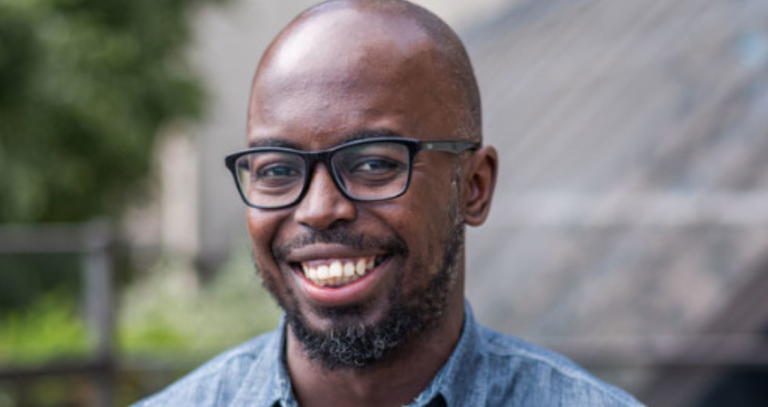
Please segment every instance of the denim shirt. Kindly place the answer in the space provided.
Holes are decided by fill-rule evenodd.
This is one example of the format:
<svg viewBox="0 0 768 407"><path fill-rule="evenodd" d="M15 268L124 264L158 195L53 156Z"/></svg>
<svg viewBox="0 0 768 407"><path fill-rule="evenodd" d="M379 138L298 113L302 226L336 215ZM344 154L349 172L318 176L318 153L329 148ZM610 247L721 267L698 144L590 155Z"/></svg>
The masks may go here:
<svg viewBox="0 0 768 407"><path fill-rule="evenodd" d="M586 406L642 406L625 392L600 381L564 357L513 337L484 328L477 323L467 302L465 306L465 320L460 339L451 356L429 385L408 407L521 406L527 407ZM299 407L292 391L285 361L285 323L282 319L277 330L255 338L218 356L155 396L137 403L133 407L204 407L251 407L262 406Z"/></svg>

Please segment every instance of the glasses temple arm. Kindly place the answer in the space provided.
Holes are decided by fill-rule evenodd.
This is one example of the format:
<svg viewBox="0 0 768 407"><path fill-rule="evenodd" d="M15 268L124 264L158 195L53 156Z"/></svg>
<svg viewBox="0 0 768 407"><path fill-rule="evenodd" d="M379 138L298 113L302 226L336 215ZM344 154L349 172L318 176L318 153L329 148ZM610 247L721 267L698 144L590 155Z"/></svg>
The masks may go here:
<svg viewBox="0 0 768 407"><path fill-rule="evenodd" d="M480 143L461 140L463 141L422 141L420 144L420 149L426 151L437 151L453 153L460 153L469 150L475 150L480 148Z"/></svg>

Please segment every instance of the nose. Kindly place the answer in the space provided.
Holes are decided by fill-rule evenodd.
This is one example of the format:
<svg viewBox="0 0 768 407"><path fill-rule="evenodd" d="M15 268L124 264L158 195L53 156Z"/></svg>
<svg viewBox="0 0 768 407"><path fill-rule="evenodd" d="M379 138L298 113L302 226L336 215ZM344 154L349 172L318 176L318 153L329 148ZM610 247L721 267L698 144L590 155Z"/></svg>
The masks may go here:
<svg viewBox="0 0 768 407"><path fill-rule="evenodd" d="M328 168L323 163L318 163L312 173L308 190L295 209L294 218L298 223L314 229L328 229L341 222L354 220L356 216L356 209L355 204L345 197L336 185Z"/></svg>

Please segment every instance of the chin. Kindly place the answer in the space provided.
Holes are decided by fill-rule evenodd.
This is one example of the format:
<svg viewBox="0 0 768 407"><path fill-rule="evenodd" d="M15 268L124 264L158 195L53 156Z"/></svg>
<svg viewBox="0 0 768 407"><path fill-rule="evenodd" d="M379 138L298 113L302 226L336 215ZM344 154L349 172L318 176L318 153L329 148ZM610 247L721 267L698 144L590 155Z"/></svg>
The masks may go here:
<svg viewBox="0 0 768 407"><path fill-rule="evenodd" d="M385 365L397 351L418 338L427 336L438 328L454 288L455 277L453 267L442 267L426 286L405 295L400 286L395 287L386 298L386 306L375 307L369 304L330 308L323 308L312 312L321 322L317 328L299 306L286 311L286 319L294 334L311 360L327 370L365 370Z"/></svg>

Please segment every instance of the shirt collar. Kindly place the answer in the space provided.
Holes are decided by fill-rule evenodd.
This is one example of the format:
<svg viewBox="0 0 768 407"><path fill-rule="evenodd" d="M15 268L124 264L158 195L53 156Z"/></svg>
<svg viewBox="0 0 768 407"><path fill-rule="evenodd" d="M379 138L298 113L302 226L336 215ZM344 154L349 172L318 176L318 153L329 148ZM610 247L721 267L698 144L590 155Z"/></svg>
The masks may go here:
<svg viewBox="0 0 768 407"><path fill-rule="evenodd" d="M280 320L277 330L278 333L276 342L272 344L277 354L272 356L271 361L277 365L271 367L270 371L273 372L274 388L274 394L268 400L271 406L280 405L286 407L299 407L293 395L290 379L287 368L286 353L286 323L284 315Z"/></svg>
<svg viewBox="0 0 768 407"><path fill-rule="evenodd" d="M269 338L262 351L257 353L248 373L242 380L246 385L241 387L241 389L235 397L231 405L235 407L270 406L298 407L293 396L285 358L285 331L286 325L284 316L282 317L275 332Z"/></svg>
<svg viewBox="0 0 768 407"><path fill-rule="evenodd" d="M482 344L478 326L469 303L465 301L465 312L464 322L460 339L448 360L435 377L431 383L415 400L409 407L428 406L438 397L442 397L446 406L483 405L482 400L486 399L487 386L478 384L487 382L488 368L483 352L479 351Z"/></svg>
<svg viewBox="0 0 768 407"><path fill-rule="evenodd" d="M465 301L464 321L460 338L454 351L427 388L408 407L428 406L441 396L447 406L457 406L470 405L485 399L487 387L476 383L485 383L488 375L488 367L482 352L478 350L482 344L478 326L468 302ZM279 405L286 407L294 407L298 406L292 392L285 357L285 338L287 326L284 317L280 320L276 333L254 363L245 383L252 383L249 394L238 395L236 406L266 405L270 406Z"/></svg>

